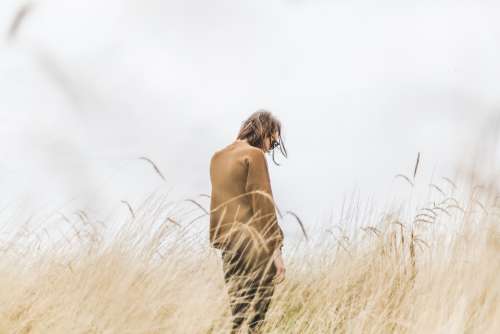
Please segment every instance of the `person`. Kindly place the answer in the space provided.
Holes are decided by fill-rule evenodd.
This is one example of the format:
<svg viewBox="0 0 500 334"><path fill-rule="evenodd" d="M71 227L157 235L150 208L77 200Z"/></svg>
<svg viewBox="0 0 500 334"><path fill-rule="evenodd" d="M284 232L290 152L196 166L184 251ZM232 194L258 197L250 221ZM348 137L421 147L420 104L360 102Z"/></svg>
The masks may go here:
<svg viewBox="0 0 500 334"><path fill-rule="evenodd" d="M248 324L249 333L258 333L261 329L274 292L275 285L281 283L285 278L285 268L282 256L282 251L284 236L277 219L276 210L265 153L272 152L273 162L278 165L274 157L275 148L279 147L282 154L287 157L281 134L281 122L270 112L262 109L255 112L243 122L235 141L214 153L210 161L210 177L212 188L211 194L209 239L212 247L221 250L224 278L228 293L232 317L232 333L239 333L244 322Z"/></svg>

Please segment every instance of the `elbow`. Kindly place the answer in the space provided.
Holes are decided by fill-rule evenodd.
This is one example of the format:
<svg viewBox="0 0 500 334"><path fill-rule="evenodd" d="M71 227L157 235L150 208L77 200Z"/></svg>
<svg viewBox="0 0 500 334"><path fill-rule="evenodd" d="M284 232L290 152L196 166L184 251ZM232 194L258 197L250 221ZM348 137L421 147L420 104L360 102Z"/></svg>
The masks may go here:
<svg viewBox="0 0 500 334"><path fill-rule="evenodd" d="M268 245L269 253L272 254L277 251L281 251L283 247L283 238L279 237L277 237L269 241Z"/></svg>

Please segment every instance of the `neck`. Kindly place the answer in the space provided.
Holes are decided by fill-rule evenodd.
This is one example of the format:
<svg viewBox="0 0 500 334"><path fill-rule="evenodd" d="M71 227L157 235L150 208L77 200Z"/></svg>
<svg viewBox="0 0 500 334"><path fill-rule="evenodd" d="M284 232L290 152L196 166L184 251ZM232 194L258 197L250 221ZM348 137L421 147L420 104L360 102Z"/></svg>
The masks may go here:
<svg viewBox="0 0 500 334"><path fill-rule="evenodd" d="M251 144L249 144L247 139L235 139L234 143L246 143L250 145ZM265 150L261 148L260 148L265 154L266 152L266 150Z"/></svg>

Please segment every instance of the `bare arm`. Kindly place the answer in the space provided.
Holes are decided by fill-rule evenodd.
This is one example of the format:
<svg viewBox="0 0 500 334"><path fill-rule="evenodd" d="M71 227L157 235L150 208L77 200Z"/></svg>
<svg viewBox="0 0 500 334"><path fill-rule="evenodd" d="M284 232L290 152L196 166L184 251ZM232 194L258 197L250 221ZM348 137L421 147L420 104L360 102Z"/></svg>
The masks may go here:
<svg viewBox="0 0 500 334"><path fill-rule="evenodd" d="M283 233L278 223L273 195L271 187L267 162L264 153L259 150L253 150L249 156L248 160L248 172L245 190L247 192L260 191L260 193L254 193L250 194L251 202L256 226L266 240L269 248L269 252L273 254L276 249L281 250L283 243Z"/></svg>

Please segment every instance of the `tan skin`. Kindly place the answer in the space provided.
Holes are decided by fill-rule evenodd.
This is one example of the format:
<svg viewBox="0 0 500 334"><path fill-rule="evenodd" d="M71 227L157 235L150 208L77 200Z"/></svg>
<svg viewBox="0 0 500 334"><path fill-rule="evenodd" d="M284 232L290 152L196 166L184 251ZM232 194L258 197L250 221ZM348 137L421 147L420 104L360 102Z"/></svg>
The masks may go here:
<svg viewBox="0 0 500 334"><path fill-rule="evenodd" d="M277 249L276 250L273 255L274 264L275 264L277 271L276 275L274 279L275 283L278 284L284 281L285 277L285 273L286 271L284 263L282 256L281 250ZM279 137L278 132L275 132L272 139L270 137L266 137L264 141L264 147L260 149L262 149L265 154L270 151L271 144L273 139L278 141ZM236 141L239 142L243 141L246 142L248 141L246 140L237 139Z"/></svg>

